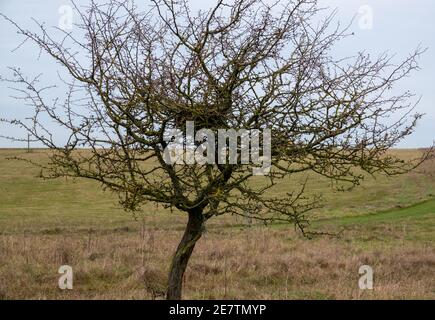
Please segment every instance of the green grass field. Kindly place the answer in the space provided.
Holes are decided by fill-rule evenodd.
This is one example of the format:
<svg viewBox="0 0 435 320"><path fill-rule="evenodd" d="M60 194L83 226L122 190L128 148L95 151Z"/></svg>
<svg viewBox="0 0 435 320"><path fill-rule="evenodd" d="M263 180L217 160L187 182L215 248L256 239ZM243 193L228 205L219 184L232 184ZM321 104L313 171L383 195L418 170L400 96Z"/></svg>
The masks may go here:
<svg viewBox="0 0 435 320"><path fill-rule="evenodd" d="M249 225L246 221L232 217L222 217L209 222L206 235L200 240L186 274L185 298L217 298L290 299L297 298L322 299L435 298L435 162L425 163L414 172L393 178L367 177L363 184L350 192L336 192L330 188L328 180L308 174L308 189L310 193L322 194L325 202L322 208L312 212L312 229L340 234L338 238L320 237L310 240L305 239L290 225L277 224L269 226ZM4 149L0 151L0 298L9 299L147 299L159 297L165 282L169 261L182 232L184 217L177 212L171 213L149 204L136 218L120 209L115 195L103 192L97 183L80 180L44 180L39 177L39 169L24 162L6 159L17 155L40 161L46 159L46 150L36 150L28 154L24 150ZM371 264L375 273L375 288L369 292L358 289L358 267L363 264ZM74 290L62 291L57 286L57 270L61 264L70 264L74 270ZM277 195L298 187L303 176L280 183L274 191ZM419 150L397 150L401 157L408 158L416 155Z"/></svg>

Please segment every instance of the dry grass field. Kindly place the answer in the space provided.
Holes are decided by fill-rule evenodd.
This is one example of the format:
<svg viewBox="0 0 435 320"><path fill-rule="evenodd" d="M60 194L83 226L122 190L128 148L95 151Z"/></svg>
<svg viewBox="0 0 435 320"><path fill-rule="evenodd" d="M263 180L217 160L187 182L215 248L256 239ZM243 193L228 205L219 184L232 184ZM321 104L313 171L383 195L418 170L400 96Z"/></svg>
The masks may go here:
<svg viewBox="0 0 435 320"><path fill-rule="evenodd" d="M308 182L310 192L323 194L326 206L312 213L313 229L341 233L339 238L317 237L311 240L304 239L292 226L280 224L264 226L231 217L222 217L209 222L206 233L196 247L185 278L184 298L193 299L435 299L435 161L424 163L416 172L392 178L368 177L362 185L350 192L334 192L327 181L310 174ZM47 152L39 149L27 154L24 150L0 149L0 299L160 299L170 260L183 230L184 217L176 212L171 213L151 205L135 218L121 210L114 195L102 192L96 183L79 180L43 180L38 178L39 169L22 162L6 159L18 155L44 161ZM74 290L60 290L58 286L58 268L65 264L72 266L74 271ZM360 290L358 286L358 268L365 264L372 266L374 273L374 290ZM298 179L282 182L274 192L285 192L298 186ZM417 154L419 150L397 150L403 158L407 158Z"/></svg>

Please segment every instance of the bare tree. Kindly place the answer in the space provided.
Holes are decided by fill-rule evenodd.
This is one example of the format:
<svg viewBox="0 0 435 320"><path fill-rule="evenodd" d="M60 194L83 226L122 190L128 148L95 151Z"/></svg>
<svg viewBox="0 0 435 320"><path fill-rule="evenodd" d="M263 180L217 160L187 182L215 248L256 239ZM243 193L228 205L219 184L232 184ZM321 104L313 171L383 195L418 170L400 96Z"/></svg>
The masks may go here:
<svg viewBox="0 0 435 320"><path fill-rule="evenodd" d="M76 9L81 19L74 29L84 31L84 37L76 38L74 33L65 32L62 40L57 40L38 22L38 31L25 30L5 16L26 39L34 42L66 70L71 79L63 79L69 88L66 99L48 103L44 96L49 87L41 86L39 78L29 79L17 68L13 69L15 76L12 81L24 100L34 107L35 113L31 120L16 119L8 122L25 128L33 138L52 150L49 163L43 171L50 177L77 177L95 180L119 195L122 207L135 212L148 202L158 203L188 216L186 229L172 260L166 294L168 299L181 299L182 278L195 245L202 235L207 219L225 214L232 214L268 222L283 221L294 223L304 234L309 235L307 213L318 205L317 199L305 196L304 187L277 198L266 192L281 179L300 172L313 172L331 179L339 187L357 185L366 174L400 174L414 167L419 161L405 162L386 152L412 132L421 115L412 113L417 99L409 92L395 94L391 90L399 81L418 68L417 59L424 50L417 50L399 63L393 63L392 56L382 55L373 60L368 54L361 52L352 57L335 59L330 51L337 42L351 34L335 22L335 14L320 9L315 0L276 1L272 3L256 0L218 0L212 9L192 14L186 1L152 0L146 10L140 10L130 1L111 0L104 4L90 3L89 7ZM174 128L184 128L186 121L194 121L197 128L210 130L227 129L271 130L271 169L259 184L252 182L254 164L229 163L205 164L167 163L163 152L168 145L165 135ZM69 133L67 141L57 144L45 119L52 120Z"/></svg>

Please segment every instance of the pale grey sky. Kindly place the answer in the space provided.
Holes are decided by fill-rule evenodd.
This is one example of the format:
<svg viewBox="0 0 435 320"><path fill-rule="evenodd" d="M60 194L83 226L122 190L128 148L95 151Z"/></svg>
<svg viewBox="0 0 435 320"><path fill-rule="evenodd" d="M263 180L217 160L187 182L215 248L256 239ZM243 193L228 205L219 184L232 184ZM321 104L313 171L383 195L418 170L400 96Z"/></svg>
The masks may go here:
<svg viewBox="0 0 435 320"><path fill-rule="evenodd" d="M430 48L421 59L420 64L422 70L403 82L403 90L408 89L423 96L417 111L426 115L420 123L415 133L400 145L400 147L422 147L431 145L435 138L435 1L431 0L319 0L320 5L339 9L338 18L346 23L355 17L351 30L355 32L355 36L346 40L339 45L334 53L341 56L352 54L362 50L377 54L387 51L391 53L397 53L397 58L404 57L419 45ZM59 66L50 59L44 56L38 57L38 51L32 44L27 44L15 52L11 52L22 40L10 24L0 18L0 75L10 75L7 66L16 66L29 75L44 73L44 79L52 80L50 84L57 82L57 71ZM0 0L0 12L10 17L25 28L31 28L35 25L30 18L34 18L51 26L57 26L62 15L59 11L62 6L70 4L68 0L47 0L43 1L29 0ZM10 97L14 92L4 83L0 83L0 118L24 118L28 113L28 107L23 106L21 102ZM0 135L8 135L23 136L22 131L7 127L0 123ZM193 11L216 2L213 0L190 0ZM0 147L25 147L20 143L13 143L0 138ZM85 4L88 0L80 0L75 2Z"/></svg>

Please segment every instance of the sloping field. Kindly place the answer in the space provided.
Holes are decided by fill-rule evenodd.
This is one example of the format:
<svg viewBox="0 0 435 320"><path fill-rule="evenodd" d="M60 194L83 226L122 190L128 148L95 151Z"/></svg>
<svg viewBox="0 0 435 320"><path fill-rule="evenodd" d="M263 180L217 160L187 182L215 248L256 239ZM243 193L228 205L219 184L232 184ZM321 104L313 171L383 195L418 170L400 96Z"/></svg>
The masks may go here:
<svg viewBox="0 0 435 320"><path fill-rule="evenodd" d="M223 217L209 222L207 232L197 246L186 276L185 298L249 298L282 299L305 298L314 299L371 298L435 298L434 274L435 270L435 162L426 162L415 172L392 178L368 177L360 187L346 193L336 192L330 188L328 180L308 175L309 192L323 194L326 206L312 213L314 230L336 233L339 237L319 237L312 240L303 239L290 225L250 226L246 221L232 217ZM0 150L0 298L63 299L143 299L158 298L164 285L170 257L181 235L184 217L151 205L144 207L143 212L135 218L121 210L114 195L102 192L95 182L76 180L43 180L39 178L39 169L22 162L6 159L17 155L44 162L46 151L39 149L27 154L24 150ZM375 273L375 290L362 292L358 287L358 267L363 264L371 264ZM74 270L74 290L64 291L57 288L57 270L61 264L70 264ZM297 188L304 177L298 177L284 181L274 190L277 194ZM406 158L417 155L419 150L399 150L400 155Z"/></svg>

